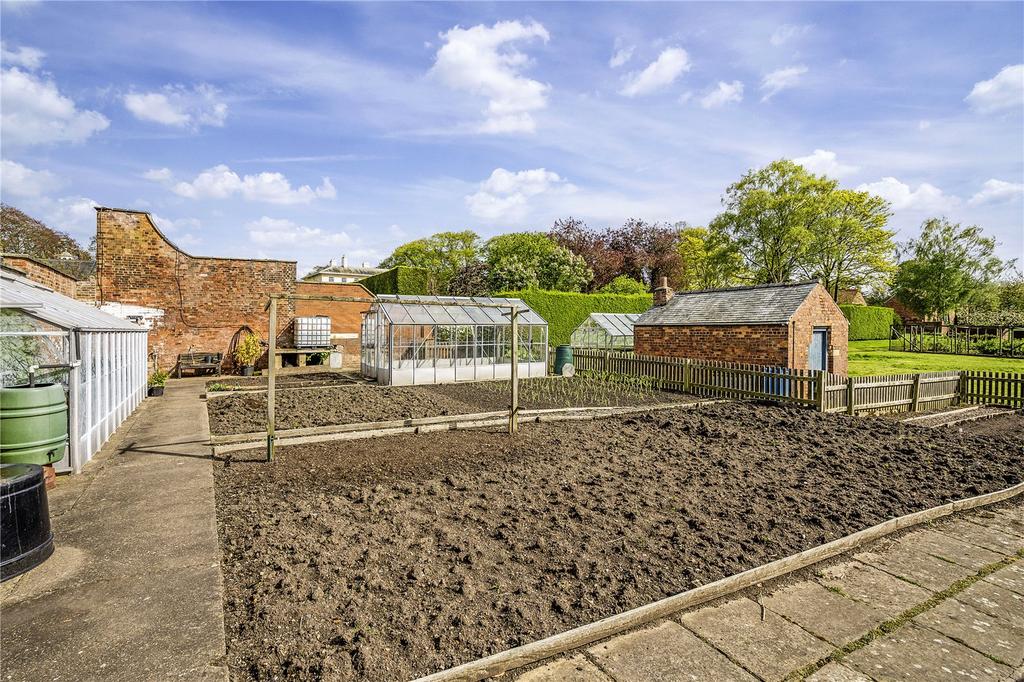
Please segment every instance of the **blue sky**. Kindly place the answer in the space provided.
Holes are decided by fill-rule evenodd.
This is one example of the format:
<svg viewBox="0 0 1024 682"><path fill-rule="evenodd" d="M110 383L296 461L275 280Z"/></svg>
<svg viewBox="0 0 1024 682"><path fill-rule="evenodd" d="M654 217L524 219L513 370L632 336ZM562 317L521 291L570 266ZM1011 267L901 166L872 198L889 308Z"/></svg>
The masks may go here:
<svg viewBox="0 0 1024 682"><path fill-rule="evenodd" d="M483 236L516 230L546 230L557 217L576 215L594 226L617 225L628 217L706 224L719 210L722 191L748 169L784 156L891 199L900 239L914 235L923 218L937 214L980 225L999 239L1003 257L1024 256L1024 3L489 4L63 3L2 2L3 78L2 199L86 240L94 228L93 204L149 210L173 241L195 254L296 259L301 270L347 253L351 262L378 261L399 243L443 229L474 229Z"/></svg>

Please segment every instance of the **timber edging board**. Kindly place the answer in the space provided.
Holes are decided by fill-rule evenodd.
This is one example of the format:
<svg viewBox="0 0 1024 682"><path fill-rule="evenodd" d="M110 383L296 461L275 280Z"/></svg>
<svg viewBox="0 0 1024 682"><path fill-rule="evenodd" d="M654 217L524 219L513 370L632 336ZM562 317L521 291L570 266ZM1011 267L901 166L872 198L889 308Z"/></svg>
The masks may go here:
<svg viewBox="0 0 1024 682"><path fill-rule="evenodd" d="M673 596L580 627L420 678L417 682L467 682L481 680L550 658L679 612L834 557L895 532L941 518L957 512L976 508L1007 500L1024 493L1024 482L1009 488L949 503L889 520L828 543Z"/></svg>

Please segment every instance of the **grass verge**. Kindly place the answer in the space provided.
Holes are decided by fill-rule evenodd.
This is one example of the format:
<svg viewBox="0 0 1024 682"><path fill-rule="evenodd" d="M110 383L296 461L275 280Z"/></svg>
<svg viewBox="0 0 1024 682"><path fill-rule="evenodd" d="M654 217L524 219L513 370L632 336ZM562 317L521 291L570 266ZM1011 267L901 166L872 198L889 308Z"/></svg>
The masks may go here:
<svg viewBox="0 0 1024 682"><path fill-rule="evenodd" d="M884 340L850 341L848 348L848 371L851 376L856 376L954 370L968 370L1024 373L1024 359L921 353L888 350L888 341Z"/></svg>

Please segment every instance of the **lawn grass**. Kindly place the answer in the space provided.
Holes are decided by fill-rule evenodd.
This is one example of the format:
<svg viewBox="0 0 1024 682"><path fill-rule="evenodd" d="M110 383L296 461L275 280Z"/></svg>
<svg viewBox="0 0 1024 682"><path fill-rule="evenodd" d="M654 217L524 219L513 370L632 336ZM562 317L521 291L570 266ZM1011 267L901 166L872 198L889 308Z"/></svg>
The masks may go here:
<svg viewBox="0 0 1024 682"><path fill-rule="evenodd" d="M983 356L972 356L922 353L898 351L888 351L888 340L850 341L848 349L848 371L851 376L910 373L951 370L968 370L1024 373L1024 359L1014 359Z"/></svg>

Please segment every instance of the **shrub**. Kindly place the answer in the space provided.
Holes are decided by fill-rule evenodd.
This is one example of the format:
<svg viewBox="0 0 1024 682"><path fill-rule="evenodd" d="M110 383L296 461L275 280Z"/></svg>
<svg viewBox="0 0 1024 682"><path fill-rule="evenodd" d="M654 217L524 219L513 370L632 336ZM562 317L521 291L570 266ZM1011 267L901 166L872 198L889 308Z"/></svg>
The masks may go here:
<svg viewBox="0 0 1024 682"><path fill-rule="evenodd" d="M149 386L160 387L164 387L169 376L168 372L161 370L157 370L150 375L148 381Z"/></svg>
<svg viewBox="0 0 1024 682"><path fill-rule="evenodd" d="M849 341L866 340L882 340L890 338L892 324L900 325L901 321L899 317L892 309L887 307L846 304L839 306L849 322Z"/></svg>
<svg viewBox="0 0 1024 682"><path fill-rule="evenodd" d="M253 366L263 352L259 337L255 334L248 332L234 350L234 359L242 366Z"/></svg>
<svg viewBox="0 0 1024 682"><path fill-rule="evenodd" d="M429 295L435 293L435 283L432 273L425 269L407 266L397 266L384 272L365 278L358 282L374 294Z"/></svg>
<svg viewBox="0 0 1024 682"><path fill-rule="evenodd" d="M647 288L644 284L632 278L625 275L620 275L615 277L612 281L600 289L599 293L627 295L642 295L648 293Z"/></svg>
<svg viewBox="0 0 1024 682"><path fill-rule="evenodd" d="M521 299L549 323L549 345L554 346L569 343L571 333L593 312L624 313L641 313L647 311L652 305L652 298L651 294L633 295L603 294L588 294L528 289L527 290L499 292L495 296Z"/></svg>

